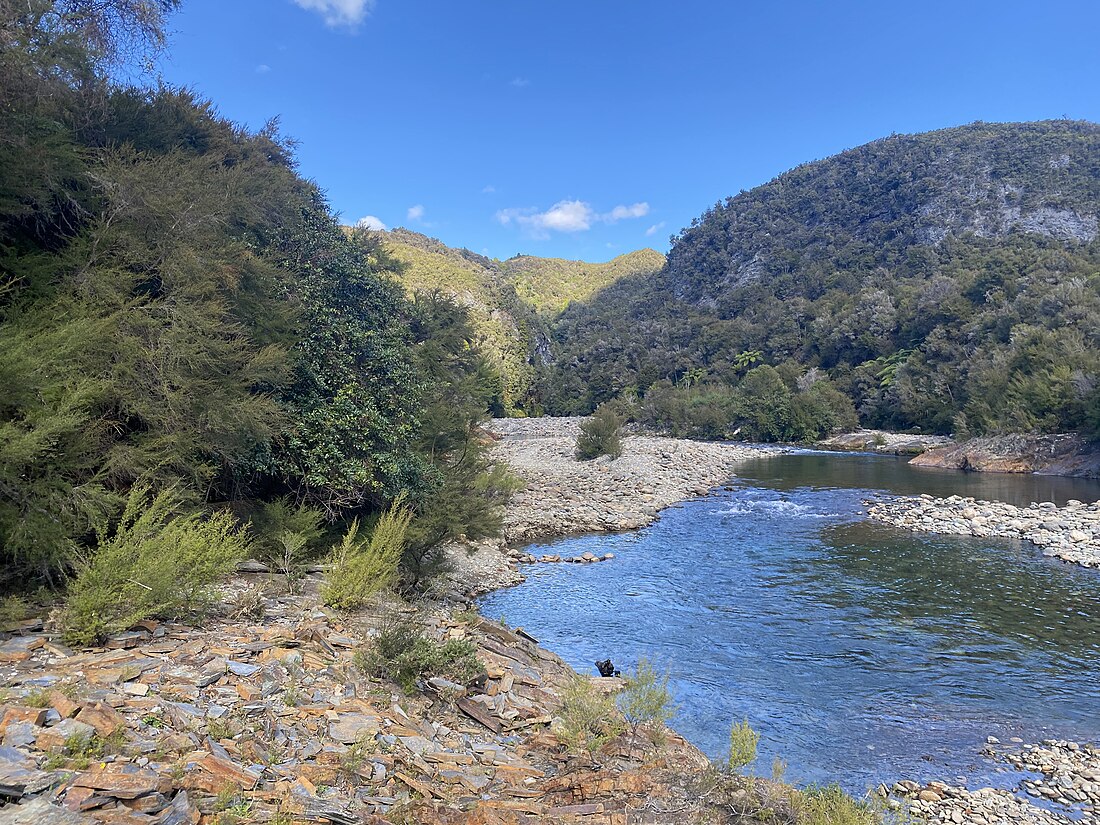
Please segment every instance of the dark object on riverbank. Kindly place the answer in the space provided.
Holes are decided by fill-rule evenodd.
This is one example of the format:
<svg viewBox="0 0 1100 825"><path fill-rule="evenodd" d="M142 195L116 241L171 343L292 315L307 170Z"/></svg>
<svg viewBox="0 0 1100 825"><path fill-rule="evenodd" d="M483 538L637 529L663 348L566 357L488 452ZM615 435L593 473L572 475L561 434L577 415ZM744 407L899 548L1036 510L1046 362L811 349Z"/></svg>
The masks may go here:
<svg viewBox="0 0 1100 825"><path fill-rule="evenodd" d="M621 671L615 668L615 667L609 657L608 659L601 661L597 661L594 663L601 677L606 678L617 677L621 676Z"/></svg>
<svg viewBox="0 0 1100 825"><path fill-rule="evenodd" d="M917 466L1006 473L1032 473L1087 478L1100 478L1100 446L1088 443L1077 434L1033 435L1021 434L971 439L964 443L930 450L909 462Z"/></svg>

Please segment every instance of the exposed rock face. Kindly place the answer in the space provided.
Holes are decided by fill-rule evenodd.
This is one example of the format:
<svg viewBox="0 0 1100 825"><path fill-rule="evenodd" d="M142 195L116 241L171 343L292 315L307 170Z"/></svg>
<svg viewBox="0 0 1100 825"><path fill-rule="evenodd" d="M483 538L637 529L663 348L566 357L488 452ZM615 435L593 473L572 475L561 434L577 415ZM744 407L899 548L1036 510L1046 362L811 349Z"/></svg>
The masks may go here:
<svg viewBox="0 0 1100 825"><path fill-rule="evenodd" d="M949 444L931 449L910 461L916 466L1008 473L1032 473L1081 477L1100 477L1100 449L1087 443L1077 434L1057 434L1053 435L1012 435L972 439L961 444Z"/></svg>
<svg viewBox="0 0 1100 825"><path fill-rule="evenodd" d="M986 537L993 536L1025 540L1043 548L1045 554L1087 567L1100 568L1100 501L1090 504L1072 501L1061 509L1048 502L1023 508L1005 503L984 501L954 496L944 499L924 495L919 497L890 497L870 503L868 515L872 519L914 531Z"/></svg>
<svg viewBox="0 0 1100 825"><path fill-rule="evenodd" d="M819 442L815 446L822 449L845 451L865 451L899 455L919 455L932 449L952 446L954 442L948 437L932 435L918 435L866 429L830 437Z"/></svg>

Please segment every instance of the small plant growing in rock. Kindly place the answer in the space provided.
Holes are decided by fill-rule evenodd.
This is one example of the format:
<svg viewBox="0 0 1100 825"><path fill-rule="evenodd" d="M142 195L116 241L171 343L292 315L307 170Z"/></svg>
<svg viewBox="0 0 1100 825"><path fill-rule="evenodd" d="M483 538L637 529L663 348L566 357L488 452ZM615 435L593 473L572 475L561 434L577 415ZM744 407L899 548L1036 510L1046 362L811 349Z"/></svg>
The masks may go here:
<svg viewBox="0 0 1100 825"><path fill-rule="evenodd" d="M731 772L738 772L752 763L757 758L757 750L760 738L759 734L749 725L748 720L731 725L730 736L730 750L727 765Z"/></svg>
<svg viewBox="0 0 1100 825"><path fill-rule="evenodd" d="M586 678L575 675L562 692L562 704L556 726L559 738L572 751L586 750L590 753L595 753L606 743L623 732L625 726L612 698L602 693Z"/></svg>
<svg viewBox="0 0 1100 825"><path fill-rule="evenodd" d="M256 537L255 549L260 559L285 576L288 589L293 591L302 574L303 568L315 544L322 534L323 514L318 510L305 506L294 505L287 497L263 504L251 519L251 528Z"/></svg>
<svg viewBox="0 0 1100 825"><path fill-rule="evenodd" d="M0 629L15 625L29 617L31 612L31 606L25 599L17 595L0 598Z"/></svg>
<svg viewBox="0 0 1100 825"><path fill-rule="evenodd" d="M605 405L598 408L592 416L581 423L575 451L576 458L582 461L591 460L605 455L615 459L621 456L623 449L622 438L623 420L610 408Z"/></svg>
<svg viewBox="0 0 1100 825"><path fill-rule="evenodd" d="M427 636L419 623L409 618L387 623L381 628L372 648L357 655L355 661L356 665L372 675L383 676L397 682L406 693L415 693L417 679L428 676L439 676L465 686L485 669L476 657L476 644L464 639L452 639L441 642Z"/></svg>
<svg viewBox="0 0 1100 825"><path fill-rule="evenodd" d="M668 687L669 677L667 673L659 674L646 659L640 659L634 672L626 677L624 690L617 696L615 703L631 728L630 750L633 749L639 730L644 727L649 728L656 736L663 731L663 726L673 715L675 711Z"/></svg>

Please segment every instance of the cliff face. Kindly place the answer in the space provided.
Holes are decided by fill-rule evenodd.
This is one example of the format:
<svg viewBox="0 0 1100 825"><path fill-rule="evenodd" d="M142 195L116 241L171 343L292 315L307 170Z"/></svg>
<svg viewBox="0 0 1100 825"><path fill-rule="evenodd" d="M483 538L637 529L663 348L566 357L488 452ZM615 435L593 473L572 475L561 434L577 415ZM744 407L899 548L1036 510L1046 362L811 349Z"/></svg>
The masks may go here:
<svg viewBox="0 0 1100 825"><path fill-rule="evenodd" d="M931 449L909 461L917 466L1005 473L1031 473L1093 478L1100 477L1100 449L1083 441L1080 436L1073 434L1058 434L1042 436L1012 435L972 439L961 444L953 444Z"/></svg>
<svg viewBox="0 0 1100 825"><path fill-rule="evenodd" d="M1100 210L1100 126L1087 122L1051 121L1020 124L978 124L915 135L891 136L794 169L768 183L716 205L680 234L669 256L669 274L678 298L705 305L716 305L724 291L791 274L790 285L805 295L818 287L808 277L822 261L844 269L861 262L846 258L854 252L872 266L889 266L910 247L936 245L952 237L966 235L995 240L1017 232L1067 243L1086 243L1097 239Z"/></svg>
<svg viewBox="0 0 1100 825"><path fill-rule="evenodd" d="M863 427L931 433L1064 432L1100 433L1100 225L1100 125L1082 122L1052 121L1020 124L978 124L915 135L893 136L791 170L772 181L714 205L674 238L666 269L654 278L626 278L565 312L555 328L560 354L549 382L561 413L587 413L579 395L591 406L619 395L644 395L654 384L674 383L687 407L696 402L686 390L701 385L713 395L738 384L753 363L775 366L792 389L804 380L824 378L853 402Z"/></svg>

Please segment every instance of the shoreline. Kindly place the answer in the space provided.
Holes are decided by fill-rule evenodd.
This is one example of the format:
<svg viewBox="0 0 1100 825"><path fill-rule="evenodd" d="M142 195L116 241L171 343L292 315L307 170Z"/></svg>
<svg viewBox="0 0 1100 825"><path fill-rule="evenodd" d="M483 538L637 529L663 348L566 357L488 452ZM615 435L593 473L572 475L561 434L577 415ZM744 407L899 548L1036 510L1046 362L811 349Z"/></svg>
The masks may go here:
<svg viewBox="0 0 1100 825"><path fill-rule="evenodd" d="M573 562L550 554L537 557L521 548L573 535L621 532L644 528L657 520L664 509L705 494L731 480L743 461L779 454L784 447L752 446L729 442L705 442L645 434L625 434L623 454L615 461L605 457L583 462L574 459L574 445L583 417L493 419L486 427L497 440L492 453L525 483L506 505L501 539L456 543L446 548L455 571L450 575L456 588L470 599L526 581L521 564ZM577 563L594 563L610 559L592 556Z"/></svg>
<svg viewBox="0 0 1100 825"><path fill-rule="evenodd" d="M1090 504L1074 501L1060 508L1049 502L1024 507L957 496L942 498L924 495L915 497L893 496L866 502L870 520L917 532L1020 539L1041 548L1045 555L1088 568L1100 569L1100 501Z"/></svg>
<svg viewBox="0 0 1100 825"><path fill-rule="evenodd" d="M643 456L631 473L612 473L613 463L606 459L581 463L572 459L572 445L580 419L519 419L493 423L493 432L502 438L495 450L529 484L509 506L505 521L509 541L532 542L578 533L607 532L641 528L656 520L661 509L705 493L733 478L737 464L747 459L780 453L786 448L750 447L644 435L625 438L623 460L633 449ZM930 823L949 825L993 823L1005 818L1040 825L1062 825L1071 821L1068 814L1089 806L1086 823L1100 804L1100 750L1071 742L1015 743L1010 750L993 750L994 739L976 755L1039 774L1039 779L1023 779L1010 789L969 788L942 782L917 783L904 779L878 788L888 807L904 809ZM555 487L586 472L598 480L627 481L627 494L644 469L647 476L658 463L655 459L679 465L684 473L659 497L641 485L643 506L623 502L624 495L614 496L615 509L597 522L588 518L584 495L554 497ZM1057 521L1077 525L1052 505L1035 505L1022 520L1025 534L1029 523L1037 521L1035 536L1048 554L1081 564L1062 543L1071 541L1071 527L1050 531L1052 513L1064 516ZM939 501L953 511L956 505L987 507L1006 515L1012 506L952 497L957 500L921 497L869 503L867 518L892 524L891 515L900 518L899 502L909 501L915 508ZM524 581L519 562L560 561L556 556L538 559L503 542L493 548L517 578L503 587ZM1100 504L1060 508L1090 518L1095 514L1095 539L1100 547ZM970 535L995 535L996 524L970 520L967 529ZM873 452L902 454L895 443ZM1059 808L1056 812L1034 804L1034 798ZM962 530L961 523L936 532ZM694 483L689 478L702 466L702 472ZM486 585L477 595L497 589ZM1085 565L1100 567L1100 548L1095 563ZM632 519L623 513L640 513Z"/></svg>
<svg viewBox="0 0 1100 825"><path fill-rule="evenodd" d="M283 594L277 574L251 573L233 579L222 588L223 611L200 628L172 622L146 622L94 649L74 652L59 644L40 620L0 634L0 679L8 686L0 721L0 792L24 804L0 807L0 824L11 811L71 825L115 825L133 822L184 825L200 812L214 823L223 797L270 821L288 812L297 821L382 825L390 811L400 811L427 825L619 825L658 809L684 814L668 822L692 823L735 805L764 810L792 789L762 778L732 777L716 787L710 760L674 730L662 725L664 744L620 736L595 756L564 750L559 733L563 694L577 677L605 694L619 691L623 681L582 675L529 635L460 608L470 595L423 604L417 612L433 639L471 641L486 668L485 681L469 688L442 678L424 678L416 694L406 695L390 682L367 678L356 652L368 648L393 611L409 615L417 608L386 602L349 616L324 609L315 598L322 576L307 574L300 595ZM781 450L633 435L625 440L633 462L575 462L571 455L575 418L512 428L501 436L497 454L509 456L529 483L506 517L512 537L549 524L576 532L607 532L646 526L664 509L729 481L742 461ZM881 803L943 825L992 825L1003 820L1040 825L1067 825L1075 811L1091 823L1100 804L1100 750L1070 742L1013 743L1003 751L992 738L979 755L1031 772L1010 791L902 781L876 789ZM497 541L451 548L487 586L492 575L521 577L519 562L533 557ZM56 761L82 735L110 748L95 757ZM260 614L238 612L260 591ZM662 467L671 471L663 483L652 483Z"/></svg>

